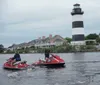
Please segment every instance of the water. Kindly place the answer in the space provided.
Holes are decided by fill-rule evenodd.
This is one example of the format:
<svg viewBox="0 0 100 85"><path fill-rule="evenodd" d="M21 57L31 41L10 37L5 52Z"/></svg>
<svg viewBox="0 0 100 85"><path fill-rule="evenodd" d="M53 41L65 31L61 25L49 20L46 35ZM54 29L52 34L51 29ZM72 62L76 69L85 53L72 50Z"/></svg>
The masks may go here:
<svg viewBox="0 0 100 85"><path fill-rule="evenodd" d="M2 66L6 59L14 55L12 54L0 54L0 85L100 85L100 53L98 52L95 52L91 53L63 53L56 54L62 57L65 60L66 66L65 68L57 68L53 69L41 68L37 67L33 69L31 69L20 71L10 71L2 69ZM31 63L36 61L40 58L44 58L44 55L42 54L21 54L22 61L23 60L27 60L27 61L30 65Z"/></svg>

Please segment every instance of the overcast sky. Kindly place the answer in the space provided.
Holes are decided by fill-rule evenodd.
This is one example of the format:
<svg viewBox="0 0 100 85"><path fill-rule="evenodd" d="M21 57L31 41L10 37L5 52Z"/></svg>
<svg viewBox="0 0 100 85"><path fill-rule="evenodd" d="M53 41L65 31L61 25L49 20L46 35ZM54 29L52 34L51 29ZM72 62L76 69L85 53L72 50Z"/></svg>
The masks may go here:
<svg viewBox="0 0 100 85"><path fill-rule="evenodd" d="M100 0L0 0L0 44L2 44L6 47L15 43L16 44L24 42L27 42L38 38L39 37L44 36L48 37L51 33L53 36L57 34L57 35L61 35L63 37L72 37L72 18L71 14L70 14L73 8L73 4L78 3L80 4L83 11L84 11L83 20L84 18L84 23L85 35L92 33L100 33Z"/></svg>

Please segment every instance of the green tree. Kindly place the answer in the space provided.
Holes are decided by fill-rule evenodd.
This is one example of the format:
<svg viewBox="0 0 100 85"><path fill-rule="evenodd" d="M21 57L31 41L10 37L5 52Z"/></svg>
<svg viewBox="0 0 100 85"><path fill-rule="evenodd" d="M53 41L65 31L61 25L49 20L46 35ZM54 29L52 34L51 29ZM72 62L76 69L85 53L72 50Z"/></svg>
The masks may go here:
<svg viewBox="0 0 100 85"><path fill-rule="evenodd" d="M30 51L28 47L25 48L25 53L29 53L29 51Z"/></svg>
<svg viewBox="0 0 100 85"><path fill-rule="evenodd" d="M95 32L94 34L90 34L85 37L86 40L91 39L95 39L99 37L99 34L98 36Z"/></svg>
<svg viewBox="0 0 100 85"><path fill-rule="evenodd" d="M31 48L35 49L35 46L34 45L29 48Z"/></svg>
<svg viewBox="0 0 100 85"><path fill-rule="evenodd" d="M100 38L98 36L96 39L97 44L98 43L100 43Z"/></svg>
<svg viewBox="0 0 100 85"><path fill-rule="evenodd" d="M0 53L3 53L4 49L4 47L1 43L0 45Z"/></svg>
<svg viewBox="0 0 100 85"><path fill-rule="evenodd" d="M72 39L68 37L64 38L70 43L72 40Z"/></svg>

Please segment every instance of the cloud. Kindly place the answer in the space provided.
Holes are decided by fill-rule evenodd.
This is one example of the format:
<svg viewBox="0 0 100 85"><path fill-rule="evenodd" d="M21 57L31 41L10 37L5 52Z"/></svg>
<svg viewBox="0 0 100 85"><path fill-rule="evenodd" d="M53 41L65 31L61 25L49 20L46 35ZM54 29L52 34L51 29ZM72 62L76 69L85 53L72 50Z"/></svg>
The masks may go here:
<svg viewBox="0 0 100 85"><path fill-rule="evenodd" d="M0 17L0 41L1 39L0 43L5 44L3 45L8 46L14 43L19 43L29 41L37 38L43 36L49 36L49 34L53 34L54 35L58 34L64 37L71 37L72 25L72 18L71 14L70 14L73 8L73 4L78 3L80 3L83 11L84 11L84 15L83 16L84 20L85 32L87 34L94 32L98 33L100 31L98 31L100 26L99 22L100 18L100 11L98 10L100 7L100 1L98 0L69 0L71 1L63 0L0 0L0 9L2 9Z"/></svg>

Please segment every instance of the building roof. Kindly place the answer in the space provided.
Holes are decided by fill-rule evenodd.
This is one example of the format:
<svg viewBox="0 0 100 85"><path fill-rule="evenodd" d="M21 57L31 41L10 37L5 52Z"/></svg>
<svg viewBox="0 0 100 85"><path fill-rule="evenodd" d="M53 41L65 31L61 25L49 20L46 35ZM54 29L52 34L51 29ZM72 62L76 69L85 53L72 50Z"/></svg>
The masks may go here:
<svg viewBox="0 0 100 85"><path fill-rule="evenodd" d="M77 3L72 6L79 6L81 5Z"/></svg>

